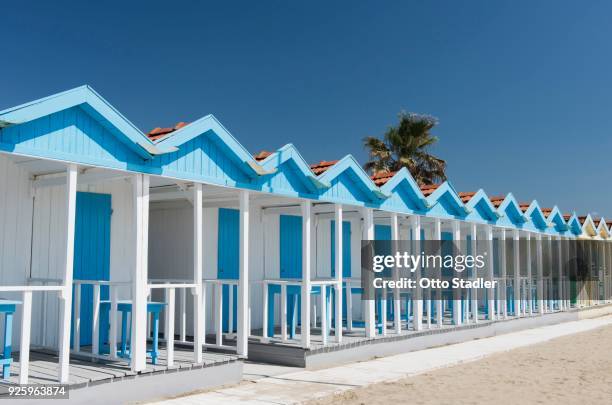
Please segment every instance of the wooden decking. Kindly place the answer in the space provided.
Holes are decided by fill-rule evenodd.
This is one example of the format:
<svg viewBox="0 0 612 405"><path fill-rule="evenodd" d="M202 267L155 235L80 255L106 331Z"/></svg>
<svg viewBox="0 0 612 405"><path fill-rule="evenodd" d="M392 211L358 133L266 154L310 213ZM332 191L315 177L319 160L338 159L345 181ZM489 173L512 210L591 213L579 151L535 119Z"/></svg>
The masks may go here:
<svg viewBox="0 0 612 405"><path fill-rule="evenodd" d="M115 360L105 359L93 359L88 356L73 354L70 360L70 377L69 384L71 390L104 383L109 383L134 378L137 374L131 371L129 363L124 359ZM167 367L166 348L161 348L157 366L152 364L149 359L147 369L139 374L161 374L170 372L185 371L222 365L237 361L238 357L233 355L203 351L204 364L194 364L193 359L193 351L185 348L175 347L173 367ZM58 372L59 367L57 354L48 350L32 348L30 355L29 384L57 384ZM15 353L16 357L11 367L11 379L0 382L0 395L7 392L8 386L18 382L19 364L19 355Z"/></svg>

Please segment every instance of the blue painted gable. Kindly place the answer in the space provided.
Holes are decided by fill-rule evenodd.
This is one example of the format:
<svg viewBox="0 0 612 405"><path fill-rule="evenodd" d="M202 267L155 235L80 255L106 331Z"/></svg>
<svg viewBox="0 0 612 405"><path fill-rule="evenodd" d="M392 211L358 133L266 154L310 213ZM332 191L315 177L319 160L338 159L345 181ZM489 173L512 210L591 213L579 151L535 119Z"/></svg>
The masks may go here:
<svg viewBox="0 0 612 405"><path fill-rule="evenodd" d="M141 167L145 160L123 141L80 106L74 106L21 124L0 128L0 148L5 151L54 159L121 169L135 169Z"/></svg>

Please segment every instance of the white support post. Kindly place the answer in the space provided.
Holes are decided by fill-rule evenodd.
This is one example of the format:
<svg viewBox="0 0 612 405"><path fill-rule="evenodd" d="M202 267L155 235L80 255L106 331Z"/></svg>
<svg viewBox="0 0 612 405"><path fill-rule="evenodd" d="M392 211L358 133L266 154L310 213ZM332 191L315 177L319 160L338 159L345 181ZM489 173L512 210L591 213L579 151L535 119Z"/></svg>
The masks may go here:
<svg viewBox="0 0 612 405"><path fill-rule="evenodd" d="M395 289L393 296L394 328L395 333L399 335L401 332L401 304L400 289ZM397 213L391 213L391 217L390 220L391 224L392 240L392 255L399 251L399 242L400 238L399 231L399 222ZM393 275L394 281L398 282L400 278L399 273L399 269L396 265L393 270Z"/></svg>
<svg viewBox="0 0 612 405"><path fill-rule="evenodd" d="M194 225L193 232L194 254L193 282L196 286L192 292L193 297L194 313L193 328L194 326L194 361L197 363L202 363L203 359L202 349L205 342L205 315L203 306L204 302L203 271L203 188L201 183L194 183L193 190L193 220ZM183 301L185 298L185 292L181 296L181 306L183 310L181 314L181 334L184 334L185 324L185 315L184 311L185 305Z"/></svg>
<svg viewBox="0 0 612 405"><path fill-rule="evenodd" d="M262 337L264 342L268 342L268 305L269 307L268 298L268 283L264 281L263 286L263 312L262 316L263 322L262 320L263 329L262 333L263 333Z"/></svg>
<svg viewBox="0 0 612 405"><path fill-rule="evenodd" d="M563 280L563 256L564 254L562 246L564 245L562 237L558 235L557 239L558 247L557 245L558 253L558 291L557 295L558 301L558 309L563 312L564 308Z"/></svg>
<svg viewBox="0 0 612 405"><path fill-rule="evenodd" d="M533 276L532 272L531 243L531 233L527 231L526 238L526 252L527 274L527 305L529 309L528 311L529 315L533 315Z"/></svg>
<svg viewBox="0 0 612 405"><path fill-rule="evenodd" d="M415 271L415 278L417 286L415 290L415 296L413 302L413 319L414 329L418 331L422 330L423 316L423 305L422 288L420 287L421 269L420 264ZM415 215L411 217L411 223L413 235L412 236L414 243L414 249L413 256L419 256L421 252L421 224L420 217Z"/></svg>
<svg viewBox="0 0 612 405"><path fill-rule="evenodd" d="M501 285L499 288L501 289L500 294L500 298L501 302L498 301L498 309L501 303L501 310L503 318L507 319L508 315L507 310L507 273L506 264L507 260L506 255L506 230L503 228L500 229L499 244L499 250L500 254L499 259L500 267Z"/></svg>
<svg viewBox="0 0 612 405"><path fill-rule="evenodd" d="M237 347L237 354L242 356L247 357L248 353L248 340L249 336L248 317L250 305L249 300L249 231L250 209L249 192L245 190L240 190L239 199L239 205L240 209L239 218L240 239L239 240L239 263L238 300Z"/></svg>
<svg viewBox="0 0 612 405"><path fill-rule="evenodd" d="M111 359L117 359L117 329L118 313L117 309L118 303L118 286L110 286L111 305L110 310L110 334L109 343L110 345L109 352Z"/></svg>
<svg viewBox="0 0 612 405"><path fill-rule="evenodd" d="M309 201L304 201L301 203L302 225L302 273L301 296L301 343L303 348L310 348L311 341L310 330L310 322L311 316L310 312L311 306L311 245L312 203ZM264 330L266 330L266 324L264 324ZM346 310L350 311L350 307Z"/></svg>
<svg viewBox="0 0 612 405"><path fill-rule="evenodd" d="M186 341L186 289L179 289L179 311L180 317L179 321L180 333L179 331L180 337L180 341Z"/></svg>
<svg viewBox="0 0 612 405"><path fill-rule="evenodd" d="M488 252L488 258L487 279L493 282L494 278L494 260L493 237L493 228L490 224L485 227L487 235ZM488 310L487 317L490 320L495 320L495 311L494 288L487 289Z"/></svg>
<svg viewBox="0 0 612 405"><path fill-rule="evenodd" d="M135 259L132 280L131 359L131 369L135 372L140 372L146 369L146 332L147 318L148 274L148 239L149 195L149 175L136 174L134 178L134 205L135 227L133 235L135 235Z"/></svg>
<svg viewBox="0 0 612 405"><path fill-rule="evenodd" d="M327 298L327 285L320 285L321 291L320 297L321 299L321 328L322 342L324 346L328 343L328 321Z"/></svg>
<svg viewBox="0 0 612 405"><path fill-rule="evenodd" d="M538 308L539 313L542 314L544 313L544 308L543 285L543 257L542 240L542 236L540 233L536 233L536 249L537 279L536 288Z"/></svg>
<svg viewBox="0 0 612 405"><path fill-rule="evenodd" d="M458 288L453 288L453 309L452 313L454 325L461 325L462 311L462 302L461 295L462 291ZM460 222L455 220L456 221L452 221L452 225L453 239L455 243L456 248L458 251L454 252L457 255L463 253L459 251L460 247L461 243L461 237Z"/></svg>
<svg viewBox="0 0 612 405"><path fill-rule="evenodd" d="M167 367L173 367L174 363L174 339L175 317L175 288L171 288L167 290L167 314L166 339L167 361ZM200 346L200 353L201 351L201 344Z"/></svg>
<svg viewBox="0 0 612 405"><path fill-rule="evenodd" d="M286 283L281 285L280 301L281 333L281 340L286 343L288 339L287 328L287 317L288 313L287 310L287 287Z"/></svg>
<svg viewBox="0 0 612 405"><path fill-rule="evenodd" d="M76 207L77 175L77 166L71 163L67 170L66 199L67 203L66 208L66 238L63 274L63 288L60 299L61 321L59 335L59 383L67 383L69 379L70 334L72 295L74 252L75 227ZM29 338L29 330L27 334Z"/></svg>
<svg viewBox="0 0 612 405"><path fill-rule="evenodd" d="M79 282L74 285L74 295L73 332L73 348L75 352L80 352L80 332L81 328L80 315L81 309L80 311L81 295L82 286Z"/></svg>
<svg viewBox="0 0 612 405"><path fill-rule="evenodd" d="M443 326L443 313L442 297L440 292L436 292L436 299L435 303L436 307L436 324L439 329ZM439 243L441 243L442 237L441 224L441 220L438 218L434 218L434 235L433 239ZM437 277L441 279L441 267L437 271Z"/></svg>
<svg viewBox="0 0 612 405"><path fill-rule="evenodd" d="M223 336L223 301L222 297L223 293L223 286L220 282L215 285L215 321L216 345L221 347L223 339L222 334Z"/></svg>
<svg viewBox="0 0 612 405"><path fill-rule="evenodd" d="M472 315L474 323L479 323L479 307L478 292L478 288L474 287L471 292L472 296L472 301L471 305L472 309ZM477 224L472 223L470 228L471 238L471 252L474 257L478 254L477 247ZM474 266L472 270L473 272L473 277L475 280L478 276L476 267Z"/></svg>
<svg viewBox="0 0 612 405"><path fill-rule="evenodd" d="M99 341L100 331L99 327L100 309L100 290L101 288L99 284L95 284L93 287L93 294L92 325L92 353L95 355L99 355Z"/></svg>
<svg viewBox="0 0 612 405"><path fill-rule="evenodd" d="M513 230L513 254L514 258L513 262L514 272L513 295L514 303L514 316L519 317L521 313L521 298L520 294L521 290L520 285L520 251L519 253L520 245L520 230Z"/></svg>
<svg viewBox="0 0 612 405"><path fill-rule="evenodd" d="M343 210L342 205L336 203L334 207L335 223L335 274L336 278L335 293L335 339L337 343L341 343L342 341L343 316L342 305L342 294L343 272Z"/></svg>
<svg viewBox="0 0 612 405"><path fill-rule="evenodd" d="M370 338L375 336L376 332L375 305L375 301L374 297L370 297L371 299L365 301L365 315L364 313L365 321L366 337ZM365 240L374 240L374 231L373 210L370 208L363 208L363 215L364 220L363 239ZM369 288L369 286L362 286L362 288Z"/></svg>
<svg viewBox="0 0 612 405"><path fill-rule="evenodd" d="M20 365L19 384L27 384L29 376L29 361L30 343L31 323L32 301L32 291L24 291L23 295L22 314L21 330L20 353L20 360L19 358ZM67 380L63 382L68 382ZM68 337L69 339L69 332Z"/></svg>

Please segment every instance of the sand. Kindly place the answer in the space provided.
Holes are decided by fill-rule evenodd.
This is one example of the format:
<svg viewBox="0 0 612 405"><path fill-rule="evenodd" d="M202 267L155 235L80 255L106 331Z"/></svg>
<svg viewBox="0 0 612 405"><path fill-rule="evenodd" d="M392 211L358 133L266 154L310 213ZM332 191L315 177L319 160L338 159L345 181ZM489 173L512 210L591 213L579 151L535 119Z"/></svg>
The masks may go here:
<svg viewBox="0 0 612 405"><path fill-rule="evenodd" d="M357 389L309 403L310 405L341 404L546 404L612 404L612 325L590 331L552 340L548 342L494 355L481 360L444 368L394 382L377 384Z"/></svg>

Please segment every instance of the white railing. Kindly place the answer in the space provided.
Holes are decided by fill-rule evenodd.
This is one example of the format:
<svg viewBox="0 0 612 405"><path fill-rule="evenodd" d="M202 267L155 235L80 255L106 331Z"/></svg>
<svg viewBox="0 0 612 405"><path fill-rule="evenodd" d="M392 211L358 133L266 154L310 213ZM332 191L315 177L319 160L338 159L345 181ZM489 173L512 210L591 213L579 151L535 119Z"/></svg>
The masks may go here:
<svg viewBox="0 0 612 405"><path fill-rule="evenodd" d="M280 286L280 312L281 334L281 339L284 343L288 341L287 330L287 286L302 286L304 280L298 279L265 279L259 282L263 284L263 342L267 341L270 337L268 334L268 294L270 285L276 285ZM336 293L341 294L341 285L339 288L337 279L316 279L310 281L311 287L320 287L321 317L321 329L322 341L325 346L328 342L328 318L331 314L322 312L330 310L326 304L327 298L327 287L332 286L336 288Z"/></svg>
<svg viewBox="0 0 612 405"><path fill-rule="evenodd" d="M117 320L118 314L117 307L119 299L118 295L120 287L130 286L132 282L119 282L96 280L73 280L74 288L73 329L73 353L93 357L107 357L100 355L99 339L100 335L100 312L101 290L101 286L108 286L109 290L110 304L109 321L110 325L109 338L109 356L112 360L117 358ZM83 285L91 285L93 289L92 310L92 345L91 352L85 352L81 350L80 342L81 328L81 298Z"/></svg>
<svg viewBox="0 0 612 405"><path fill-rule="evenodd" d="M238 286L240 280L234 279L202 279L203 285L202 291L203 295L202 300L204 307L202 312L204 317L203 322L204 331L206 331L206 310L205 306L207 294L207 287L210 286L212 299L214 303L213 317L214 321L215 339L215 343L212 344L204 342L204 347L209 347L226 350L237 350L234 346L223 345L223 286L228 286L228 337L233 337L233 331L236 321L233 316L234 308L234 286Z"/></svg>
<svg viewBox="0 0 612 405"><path fill-rule="evenodd" d="M163 335L166 345L167 366L170 367L174 365L175 326L175 317L176 291L178 288L181 301L180 307L181 314L179 318L181 323L180 326L180 335L181 339L185 344L185 330L186 312L185 303L187 290L192 290L198 286L188 280L172 279L153 279L149 281L148 288L151 296L151 291L156 289L164 291L164 301L166 302L164 328ZM148 329L147 336L151 335Z"/></svg>
<svg viewBox="0 0 612 405"><path fill-rule="evenodd" d="M20 328L21 336L20 344L19 375L18 384L27 384L29 376L29 360L31 333L32 307L32 296L34 292L45 294L49 292L59 293L60 296L65 287L62 285L26 285L24 286L0 286L0 293L21 293L22 297L21 306L22 316ZM60 381L60 377L58 374L58 381Z"/></svg>
<svg viewBox="0 0 612 405"><path fill-rule="evenodd" d="M193 342L187 340L187 311L186 300L187 290L197 287L192 280L182 279L151 279L148 289L165 289L165 299L168 304L166 310L165 325L163 337L169 348L174 343L191 346ZM206 308L207 298L210 290L211 303L213 304L212 317L214 323L215 343L207 343L204 336L203 347L232 351L236 351L236 346L224 344L223 321L223 287L228 286L228 332L226 336L230 339L234 337L233 331L237 321L234 317L234 286L238 286L239 281L235 279L202 279L202 326L204 335L206 334L206 327L207 317ZM174 342L175 328L175 292L177 288L179 293L179 304L178 317L179 339Z"/></svg>

